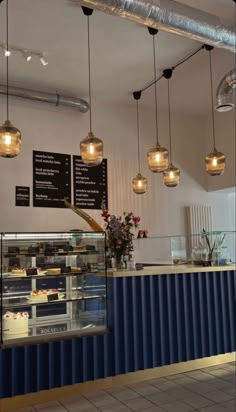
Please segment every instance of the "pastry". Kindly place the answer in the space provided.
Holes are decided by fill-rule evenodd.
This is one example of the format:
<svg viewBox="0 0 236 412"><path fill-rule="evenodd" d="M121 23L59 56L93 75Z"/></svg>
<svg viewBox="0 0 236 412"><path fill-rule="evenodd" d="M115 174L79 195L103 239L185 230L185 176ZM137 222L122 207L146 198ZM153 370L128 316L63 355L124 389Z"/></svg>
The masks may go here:
<svg viewBox="0 0 236 412"><path fill-rule="evenodd" d="M28 312L21 312L15 313L8 311L3 315L3 328L4 336L6 337L9 335L15 335L28 336L28 320L29 316Z"/></svg>
<svg viewBox="0 0 236 412"><path fill-rule="evenodd" d="M54 275L61 274L61 268L50 268L48 269L47 270L47 274L50 275Z"/></svg>
<svg viewBox="0 0 236 412"><path fill-rule="evenodd" d="M34 300L41 303L48 302L59 299L59 293L56 289L44 290L38 290L36 289L31 292L30 298L33 302Z"/></svg>
<svg viewBox="0 0 236 412"><path fill-rule="evenodd" d="M21 277L23 276L27 276L26 270L22 268L15 268L14 270L13 268L9 274L12 275Z"/></svg>
<svg viewBox="0 0 236 412"><path fill-rule="evenodd" d="M71 272L77 272L75 273L82 272L80 267L71 267Z"/></svg>

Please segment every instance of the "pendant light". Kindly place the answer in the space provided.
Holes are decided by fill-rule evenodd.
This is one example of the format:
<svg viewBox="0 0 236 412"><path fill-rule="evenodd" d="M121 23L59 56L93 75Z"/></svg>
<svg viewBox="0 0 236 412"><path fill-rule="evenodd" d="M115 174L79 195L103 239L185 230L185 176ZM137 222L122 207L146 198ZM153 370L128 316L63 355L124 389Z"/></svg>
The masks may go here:
<svg viewBox="0 0 236 412"><path fill-rule="evenodd" d="M91 73L90 50L90 34L89 17L92 15L93 11L92 9L82 6L81 6L84 14L87 18L88 45L88 63L89 85L89 103L90 109L89 113L90 119L90 130L88 134L80 143L80 152L82 159L83 163L89 166L96 166L102 163L103 157L103 144L102 140L94 136L92 129L92 115L91 92Z"/></svg>
<svg viewBox="0 0 236 412"><path fill-rule="evenodd" d="M158 173L162 172L168 167L169 159L169 154L167 149L163 147L161 147L158 138L158 123L157 100L157 87L156 80L157 76L156 69L155 43L155 36L158 32L158 30L150 27L148 27L149 34L150 33L153 37L153 50L154 72L154 80L155 100L155 104L156 126L156 138L157 142L155 146L154 146L148 151L147 156L148 163L149 169L153 172Z"/></svg>
<svg viewBox="0 0 236 412"><path fill-rule="evenodd" d="M169 151L170 155L170 162L167 169L163 171L163 180L164 184L168 187L175 187L179 184L180 176L180 171L172 162L172 143L171 126L170 105L170 95L169 80L172 76L173 70L171 69L167 69L163 71L163 76L167 79L168 85L168 103L169 131L170 147Z"/></svg>
<svg viewBox="0 0 236 412"><path fill-rule="evenodd" d="M209 60L210 76L211 98L212 123L213 143L213 148L212 152L208 154L205 158L205 169L208 174L212 176L216 176L221 175L224 173L225 165L225 155L217 150L216 148L215 137L215 124L214 113L213 92L212 70L211 50L212 52L213 46L205 45L206 50L209 51Z"/></svg>
<svg viewBox="0 0 236 412"><path fill-rule="evenodd" d="M2 157L11 158L15 157L20 153L21 145L21 132L17 128L13 126L9 119L9 87L8 83L9 69L8 64L9 54L6 54L7 70L7 91L6 95L7 99L7 119L0 128L0 156ZM9 47L8 40L8 0L6 0L6 42L7 52Z"/></svg>
<svg viewBox="0 0 236 412"><path fill-rule="evenodd" d="M140 171L140 145L139 126L139 109L138 102L141 96L141 91L133 92L133 96L136 101L137 115L137 130L138 150L138 173L136 177L132 179L132 185L134 193L139 194L143 194L146 192L147 188L147 178L143 177Z"/></svg>

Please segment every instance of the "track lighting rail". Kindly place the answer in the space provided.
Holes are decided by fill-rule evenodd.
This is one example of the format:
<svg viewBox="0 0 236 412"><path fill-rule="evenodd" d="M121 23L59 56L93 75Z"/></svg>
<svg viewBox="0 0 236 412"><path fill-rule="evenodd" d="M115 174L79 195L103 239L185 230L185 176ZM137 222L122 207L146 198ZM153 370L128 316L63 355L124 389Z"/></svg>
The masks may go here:
<svg viewBox="0 0 236 412"><path fill-rule="evenodd" d="M205 49L208 51L213 49L215 47L206 44L204 45L203 45L195 51L185 58L174 65L171 69L172 71L193 57L197 54L202 50ZM150 88L151 87L156 83L158 83L164 76L165 78L164 74L165 70L171 70L169 69L164 69L162 75L159 76L159 77L152 81L146 86L140 89L141 92L143 92ZM147 27L150 34L155 34L150 31L151 30L156 30L152 28Z"/></svg>

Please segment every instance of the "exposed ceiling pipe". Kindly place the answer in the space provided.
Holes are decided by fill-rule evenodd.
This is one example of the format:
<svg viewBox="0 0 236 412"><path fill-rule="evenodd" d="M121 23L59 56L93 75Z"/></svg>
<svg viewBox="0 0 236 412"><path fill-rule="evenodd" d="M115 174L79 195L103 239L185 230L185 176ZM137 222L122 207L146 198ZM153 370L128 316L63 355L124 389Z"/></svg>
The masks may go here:
<svg viewBox="0 0 236 412"><path fill-rule="evenodd" d="M232 110L235 106L232 99L232 95L233 91L236 87L236 68L234 68L228 73L224 76L218 86L216 96L216 110L220 112L224 112Z"/></svg>
<svg viewBox="0 0 236 412"><path fill-rule="evenodd" d="M64 106L73 108L78 110L82 113L86 113L89 109L89 104L84 100L80 98L64 96L57 94L53 94L44 92L13 87L10 86L7 93L11 96L42 102L53 104L56 106ZM6 86L0 84L0 95L6 95L7 91Z"/></svg>
<svg viewBox="0 0 236 412"><path fill-rule="evenodd" d="M202 43L230 50L232 52L236 53L236 36L234 31L229 28L223 26L219 18L210 14L177 2L173 0L152 0L148 1L142 0L68 0L79 6L82 4L88 7L100 10L109 14L116 15L129 20L151 27L155 28L202 42Z"/></svg>

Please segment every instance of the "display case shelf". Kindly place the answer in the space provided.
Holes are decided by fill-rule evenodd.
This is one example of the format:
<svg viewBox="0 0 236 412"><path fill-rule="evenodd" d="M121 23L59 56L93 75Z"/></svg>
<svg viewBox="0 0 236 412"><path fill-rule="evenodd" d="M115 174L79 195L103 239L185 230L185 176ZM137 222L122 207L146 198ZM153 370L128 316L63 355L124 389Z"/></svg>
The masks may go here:
<svg viewBox="0 0 236 412"><path fill-rule="evenodd" d="M105 260L105 232L74 232L54 233L1 233L1 242L1 345L5 346L29 343L37 341L39 337L43 341L57 337L81 336L85 334L107 332L107 278ZM32 299L32 291L46 296L45 301L41 299ZM14 269L19 269L26 272L21 275L14 275ZM47 271L59 268L61 273L47 273ZM34 253L23 252L28 249ZM80 248L81 251L72 249ZM98 316L99 312L103 316ZM40 271L37 275L36 270Z"/></svg>
<svg viewBox="0 0 236 412"><path fill-rule="evenodd" d="M15 302L8 303L4 303L3 301L4 307L4 308L9 310L9 309L25 307L29 306L36 306L59 304L67 303L75 301L84 301L96 299L106 299L106 295L94 295L90 296L90 295L85 296L86 294L81 295L79 296L72 296L51 301L47 302L41 302L37 301L33 302L32 300L26 298L22 298L23 302L13 303ZM14 297L10 299L14 300ZM20 298L15 298L18 299Z"/></svg>
<svg viewBox="0 0 236 412"><path fill-rule="evenodd" d="M61 274L51 274L49 275L45 274L21 276L15 276L3 273L2 275L3 279L7 280L8 281L13 281L31 279L44 279L45 277L50 278L58 278L63 276L68 277L85 276L94 275L101 276L105 276L105 269L101 270L103 271L93 270L95 271L83 272L69 272Z"/></svg>

